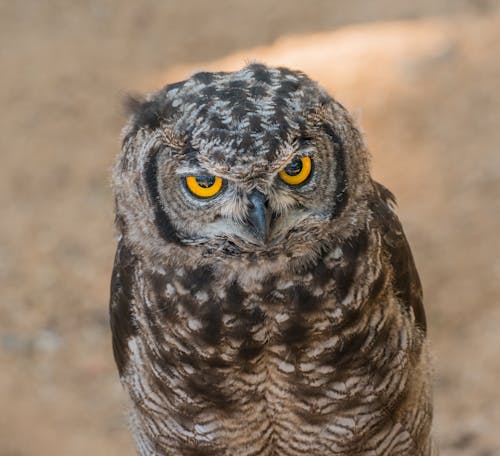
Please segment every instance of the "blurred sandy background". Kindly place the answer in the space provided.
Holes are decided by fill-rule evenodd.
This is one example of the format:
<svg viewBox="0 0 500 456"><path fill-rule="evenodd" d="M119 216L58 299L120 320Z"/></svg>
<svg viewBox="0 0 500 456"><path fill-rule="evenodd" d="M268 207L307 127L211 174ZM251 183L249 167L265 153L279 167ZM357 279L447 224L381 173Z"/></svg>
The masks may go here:
<svg viewBox="0 0 500 456"><path fill-rule="evenodd" d="M443 455L500 456L500 1L486 0L292 0L76 1L0 0L0 411L0 456L63 455L134 455L133 445L126 426L125 401L112 360L107 312L108 287L115 244L109 170L119 149L119 134L122 124L121 97L127 92L146 92L200 68L235 68L252 59L302 69L321 82L356 114L372 151L374 176L397 194L402 219L422 276L435 362L435 429Z"/></svg>

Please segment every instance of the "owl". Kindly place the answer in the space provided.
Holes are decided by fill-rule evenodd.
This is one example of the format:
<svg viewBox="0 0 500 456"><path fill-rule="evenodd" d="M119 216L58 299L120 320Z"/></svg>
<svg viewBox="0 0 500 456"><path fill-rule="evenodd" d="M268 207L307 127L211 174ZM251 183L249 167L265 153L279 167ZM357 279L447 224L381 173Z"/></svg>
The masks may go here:
<svg viewBox="0 0 500 456"><path fill-rule="evenodd" d="M435 453L431 436L432 402L425 318L420 281L406 237L394 211L394 195L370 177L368 153L362 136L346 109L303 73L253 63L236 72L197 73L185 81L171 84L142 100L131 101L131 117L123 133L123 149L114 170L116 224L119 237L112 278L110 308L114 355L122 384L130 395L130 420L139 455L260 455L427 456Z"/></svg>

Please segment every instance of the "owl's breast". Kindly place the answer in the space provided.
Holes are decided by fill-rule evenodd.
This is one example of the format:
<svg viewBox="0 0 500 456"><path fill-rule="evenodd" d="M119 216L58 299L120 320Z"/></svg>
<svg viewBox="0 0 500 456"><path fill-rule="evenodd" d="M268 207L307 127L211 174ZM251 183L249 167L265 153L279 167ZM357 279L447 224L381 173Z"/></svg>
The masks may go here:
<svg viewBox="0 0 500 456"><path fill-rule="evenodd" d="M130 348L135 362L131 363L126 379L135 401L143 406L152 429L164 436L166 448L183 453L203 450L205 454L329 454L334 450L339 454L347 454L353 448L370 447L370 438L388 439L387 406L402 395L405 385L402 373L407 368L409 336L404 325L394 317L394 302L385 289L385 275L375 254L361 261L346 261L346 249L336 249L327 254L311 268L295 274L271 274L258 284L246 285L233 276L215 275L213 268L201 266L193 270L176 269L151 272L139 279L142 310L136 317L139 337L134 338ZM408 449L410 440L406 431L401 430L400 436L391 436L393 444ZM367 238L358 240L356 254L367 247Z"/></svg>

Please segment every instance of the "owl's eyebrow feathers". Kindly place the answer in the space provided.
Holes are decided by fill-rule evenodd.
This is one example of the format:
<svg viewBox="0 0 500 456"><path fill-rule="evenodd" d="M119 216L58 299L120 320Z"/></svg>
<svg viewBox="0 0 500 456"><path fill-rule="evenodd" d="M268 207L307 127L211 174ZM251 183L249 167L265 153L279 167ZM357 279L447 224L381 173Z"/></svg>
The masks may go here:
<svg viewBox="0 0 500 456"><path fill-rule="evenodd" d="M175 173L176 175L181 177L191 175L213 175L213 173L205 168L199 165L193 165L189 163L186 163L181 165L175 169Z"/></svg>
<svg viewBox="0 0 500 456"><path fill-rule="evenodd" d="M274 164L269 163L269 174L276 174L296 157L301 157L312 154L315 149L311 142L310 138L305 136L298 136L285 145L282 149L288 149L286 153ZM191 147L189 147L178 155L180 164L175 170L176 176L199 175L222 175L220 173L207 167L200 163L198 159L199 151ZM224 173L223 177L231 180L230 172Z"/></svg>

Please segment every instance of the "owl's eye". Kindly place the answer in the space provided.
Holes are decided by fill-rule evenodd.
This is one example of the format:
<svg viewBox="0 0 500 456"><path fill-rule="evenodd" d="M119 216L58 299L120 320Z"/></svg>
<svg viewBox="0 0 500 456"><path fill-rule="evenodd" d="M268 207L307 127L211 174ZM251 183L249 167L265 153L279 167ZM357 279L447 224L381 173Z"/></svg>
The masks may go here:
<svg viewBox="0 0 500 456"><path fill-rule="evenodd" d="M296 186L301 184L305 182L310 175L312 170L312 161L310 157L306 156L304 157L296 158L290 163L281 171L279 173L279 177L287 184Z"/></svg>
<svg viewBox="0 0 500 456"><path fill-rule="evenodd" d="M199 176L187 176L185 180L187 187L192 194L200 198L209 198L213 197L219 193L222 187L222 178L216 176L204 175Z"/></svg>

